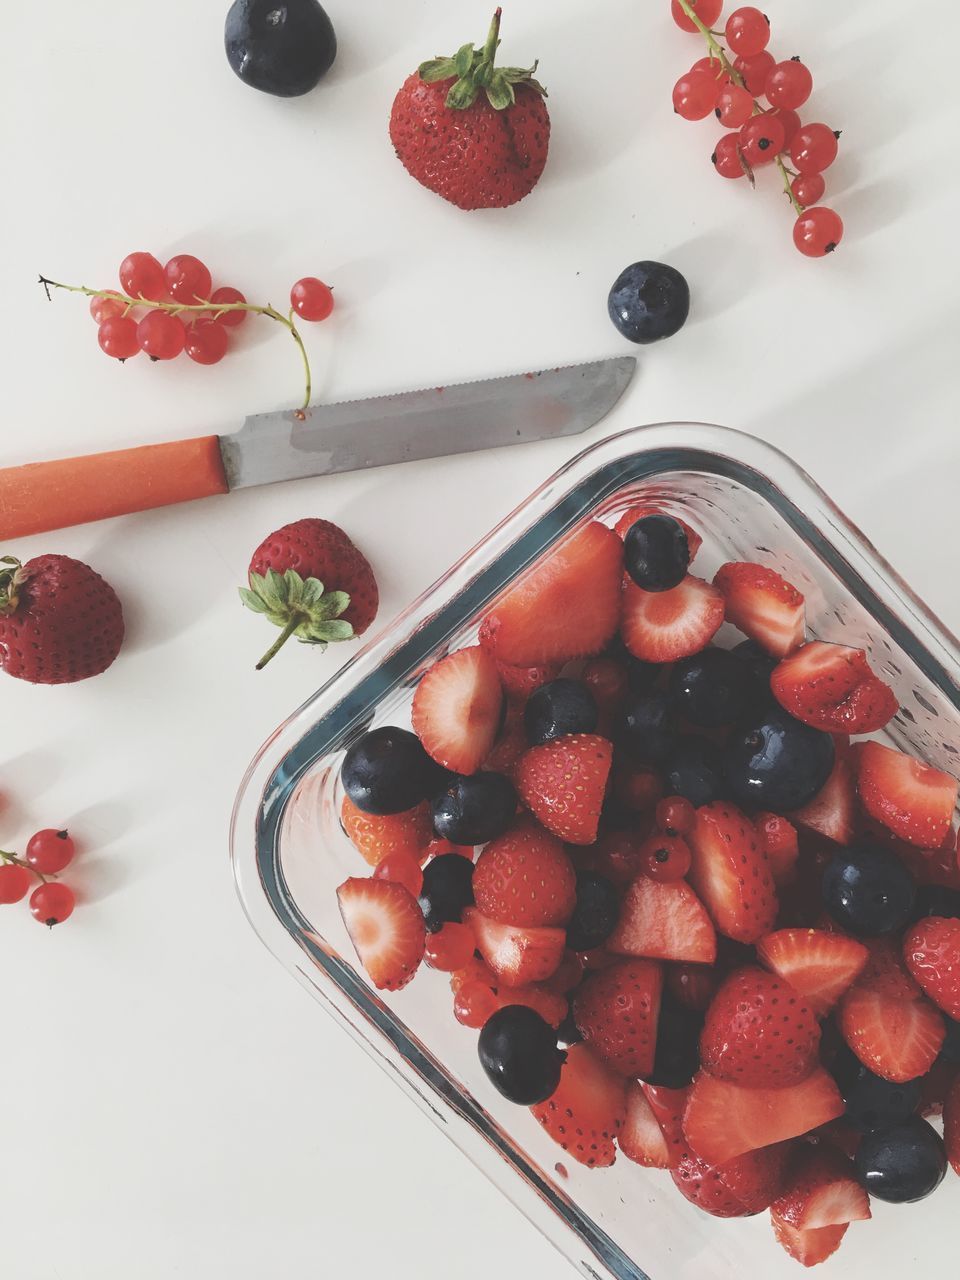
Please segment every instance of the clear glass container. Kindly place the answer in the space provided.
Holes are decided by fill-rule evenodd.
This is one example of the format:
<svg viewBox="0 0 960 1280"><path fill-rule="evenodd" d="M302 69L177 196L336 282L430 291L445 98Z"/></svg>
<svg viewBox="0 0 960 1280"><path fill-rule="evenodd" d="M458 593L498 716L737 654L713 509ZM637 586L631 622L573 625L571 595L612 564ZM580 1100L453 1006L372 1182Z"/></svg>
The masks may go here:
<svg viewBox="0 0 960 1280"><path fill-rule="evenodd" d="M621 1156L608 1170L590 1171L566 1159L528 1112L500 1099L478 1066L476 1034L455 1023L447 976L424 967L410 986L393 996L372 989L359 965L339 916L335 888L346 877L366 869L339 826L339 769L345 749L366 728L388 722L408 726L411 697L420 673L446 651L474 641L479 621L495 599L570 530L589 518L610 522L635 501L655 498L662 508L682 516L704 536L695 571L707 579L726 559L751 559L778 569L806 595L809 635L866 648L874 668L896 689L902 709L883 737L950 772L960 772L960 652L954 639L808 476L784 455L750 436L712 426L668 424L630 430L587 449L560 470L277 729L251 764L237 796L231 831L232 859L241 900L252 925L271 951L326 1005L418 1104L585 1275L601 1280L739 1280L749 1272L766 1280L796 1279L801 1270L775 1243L767 1216L733 1220L712 1219L681 1198L665 1173L643 1169ZM957 1179L923 1204L898 1207L875 1203L873 1223L853 1224L839 1253L821 1271L849 1280L874 1280L953 1265L954 1250L946 1224L960 1207Z"/></svg>

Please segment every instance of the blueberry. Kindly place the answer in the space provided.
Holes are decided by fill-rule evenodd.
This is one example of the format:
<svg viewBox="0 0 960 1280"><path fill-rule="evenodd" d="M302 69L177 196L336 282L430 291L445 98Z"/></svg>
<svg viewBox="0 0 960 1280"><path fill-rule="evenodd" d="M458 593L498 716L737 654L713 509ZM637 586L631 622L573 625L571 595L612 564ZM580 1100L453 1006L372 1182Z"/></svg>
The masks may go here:
<svg viewBox="0 0 960 1280"><path fill-rule="evenodd" d="M746 664L733 653L716 648L708 648L700 653L677 662L671 674L670 691L679 714L693 724L705 727L719 727L727 725L743 716L750 706L751 674Z"/></svg>
<svg viewBox="0 0 960 1280"><path fill-rule="evenodd" d="M341 778L347 794L357 807L367 813L383 815L401 812L412 808L439 790L447 776L426 753L417 737L408 731L388 726L367 732L347 751L341 770Z"/></svg>
<svg viewBox="0 0 960 1280"><path fill-rule="evenodd" d="M425 866L423 872L423 883L419 897L419 903L429 932L437 932L446 922L460 922L463 911L474 903L472 883L474 864L468 857L450 852L433 858Z"/></svg>
<svg viewBox="0 0 960 1280"><path fill-rule="evenodd" d="M915 1117L893 1127L867 1134L862 1141L855 1157L856 1170L870 1195L894 1203L915 1202L931 1194L940 1184L946 1173L947 1159L943 1140L925 1120Z"/></svg>
<svg viewBox="0 0 960 1280"><path fill-rule="evenodd" d="M556 1033L543 1018L532 1009L521 1005L508 1005L494 1013L481 1029L478 1041L479 1058L485 1072L498 1091L509 1100L520 1105L530 1106L544 1101L554 1093L558 1085L565 1054L558 1046Z"/></svg>
<svg viewBox="0 0 960 1280"><path fill-rule="evenodd" d="M623 706L617 730L618 742L632 754L648 763L658 763L670 752L676 737L671 706L668 698L664 694L630 695Z"/></svg>
<svg viewBox="0 0 960 1280"><path fill-rule="evenodd" d="M317 0L235 0L227 14L225 29L225 44L228 61L237 76L252 87L277 96L290 97L302 95L313 89L333 63L337 52L337 41L330 19Z"/></svg>
<svg viewBox="0 0 960 1280"><path fill-rule="evenodd" d="M632 342L647 344L673 335L684 325L689 311L689 289L685 278L675 269L667 265L651 261L641 261L628 266L617 278L609 292L608 311L611 319L621 334Z"/></svg>
<svg viewBox="0 0 960 1280"><path fill-rule="evenodd" d="M437 835L455 844L474 845L485 843L502 834L508 827L516 814L517 798L514 786L504 775L489 770L469 776L456 776L442 793L434 799L432 807L434 828Z"/></svg>
<svg viewBox="0 0 960 1280"><path fill-rule="evenodd" d="M918 885L916 892L916 898L912 918L914 922L932 916L960 919L960 891L942 885Z"/></svg>
<svg viewBox="0 0 960 1280"><path fill-rule="evenodd" d="M748 723L737 726L727 743L724 770L731 797L740 805L783 813L804 806L820 791L829 777L834 764L835 746L830 735L800 722L779 707L770 705Z"/></svg>
<svg viewBox="0 0 960 1280"><path fill-rule="evenodd" d="M776 705L770 686L770 677L780 661L766 652L755 641L747 639L736 646L732 651L741 661L747 669L749 678L748 691L748 703L756 712L772 704Z"/></svg>
<svg viewBox="0 0 960 1280"><path fill-rule="evenodd" d="M901 1083L894 1083L877 1076L862 1064L844 1044L830 1069L844 1098L846 1119L853 1127L862 1132L888 1128L906 1121L915 1113L921 1098L921 1081L917 1079Z"/></svg>
<svg viewBox="0 0 960 1280"><path fill-rule="evenodd" d="M703 1015L682 1005L666 993L661 1003L658 1025L654 1065L651 1073L643 1078L649 1083L670 1088L682 1088L690 1083L700 1066L699 1040L703 1025Z"/></svg>
<svg viewBox="0 0 960 1280"><path fill-rule="evenodd" d="M684 797L696 808L725 797L726 791L723 776L723 754L718 746L707 739L694 736L687 736L679 739L664 761L665 788L668 795Z"/></svg>
<svg viewBox="0 0 960 1280"><path fill-rule="evenodd" d="M686 576L690 559L689 546L684 528L676 519L664 514L653 514L640 518L630 526L624 541L624 562L627 573L639 587L651 592L662 592L676 587Z"/></svg>
<svg viewBox="0 0 960 1280"><path fill-rule="evenodd" d="M524 709L524 723L527 739L534 746L570 734L595 732L598 722L598 707L592 691L582 682L571 679L557 679L539 687L529 697Z"/></svg>
<svg viewBox="0 0 960 1280"><path fill-rule="evenodd" d="M567 946L574 951L587 951L599 946L612 934L618 922L620 907L618 890L609 879L595 872L579 871L576 877L576 903L567 927Z"/></svg>
<svg viewBox="0 0 960 1280"><path fill-rule="evenodd" d="M823 873L822 888L823 900L829 914L844 928L861 935L876 936L900 931L910 919L914 904L916 889L909 871L892 852L878 845L841 850L834 854Z"/></svg>
<svg viewBox="0 0 960 1280"><path fill-rule="evenodd" d="M949 1063L960 1065L960 1022L945 1016L946 1034L940 1053L940 1058Z"/></svg>

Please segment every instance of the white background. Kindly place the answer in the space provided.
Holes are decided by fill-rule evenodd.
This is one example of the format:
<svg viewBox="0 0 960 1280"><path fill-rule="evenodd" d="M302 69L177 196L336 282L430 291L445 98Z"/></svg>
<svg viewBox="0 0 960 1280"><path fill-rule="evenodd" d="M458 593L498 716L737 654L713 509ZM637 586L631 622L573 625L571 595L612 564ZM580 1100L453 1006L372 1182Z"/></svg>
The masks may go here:
<svg viewBox="0 0 960 1280"><path fill-rule="evenodd" d="M251 299L281 301L297 277L315 273L336 285L337 313L308 336L320 399L431 385L632 351L606 319L605 293L620 269L640 257L667 259L690 279L692 318L679 337L645 350L629 395L591 438L646 421L698 418L740 427L783 446L811 471L946 622L960 629L956 572L958 426L956 280L958 102L949 50L956 10L943 0L909 12L901 0L846 6L831 0L768 0L777 51L806 56L817 82L807 116L844 128L841 157L828 178L848 235L833 259L809 262L792 248L789 210L770 173L757 192L716 178L708 159L718 128L673 117L669 89L702 49L671 24L666 0L511 0L502 30L509 63L540 57L555 132L546 174L533 196L511 210L465 215L416 186L393 157L385 126L394 90L420 60L484 36L489 6L439 0L330 0L342 50L329 79L307 98L281 102L241 85L222 56L222 0L53 0L6 6L0 102L3 136L3 464L236 427L246 412L295 403L300 372L290 339L267 321L250 322L242 350L214 369L107 361L81 298L43 299L36 273L108 288L126 251L194 251ZM0 917L0 1042L2 1046L0 1270L17 1280L104 1280L382 1274L402 1280L560 1273L560 1258L380 1074L259 944L236 903L225 849L228 814L242 771L262 739L344 659L294 645L263 675L252 670L270 629L240 608L236 593L252 548L274 526L310 514L340 521L373 560L382 588L382 625L572 453L565 443L282 486L28 540L5 552L62 551L88 560L114 584L124 602L130 637L110 674L74 688L30 688L0 675L0 844L19 849L37 826L68 824L84 847L73 872L84 899L70 923L47 935L20 904Z"/></svg>

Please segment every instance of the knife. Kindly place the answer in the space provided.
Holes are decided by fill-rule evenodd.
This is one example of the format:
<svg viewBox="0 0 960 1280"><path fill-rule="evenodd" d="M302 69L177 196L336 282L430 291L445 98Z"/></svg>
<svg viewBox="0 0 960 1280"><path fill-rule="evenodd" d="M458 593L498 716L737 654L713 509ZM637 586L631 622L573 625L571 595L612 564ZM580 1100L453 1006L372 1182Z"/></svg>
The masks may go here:
<svg viewBox="0 0 960 1280"><path fill-rule="evenodd" d="M629 356L550 370L290 411L251 415L237 432L0 469L0 538L9 539L228 492L240 488L579 434L603 418L622 396L634 373L636 360Z"/></svg>

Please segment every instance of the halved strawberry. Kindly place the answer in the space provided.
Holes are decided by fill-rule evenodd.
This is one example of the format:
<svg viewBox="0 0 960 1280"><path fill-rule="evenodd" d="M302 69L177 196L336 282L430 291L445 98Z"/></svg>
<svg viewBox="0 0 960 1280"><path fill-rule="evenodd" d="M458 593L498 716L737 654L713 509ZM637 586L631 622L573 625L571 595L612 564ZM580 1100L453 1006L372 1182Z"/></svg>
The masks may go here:
<svg viewBox="0 0 960 1280"><path fill-rule="evenodd" d="M618 925L607 943L608 950L614 953L660 959L712 964L716 958L716 933L705 908L692 888L683 880L662 883L640 875L630 886L625 896Z"/></svg>
<svg viewBox="0 0 960 1280"><path fill-rule="evenodd" d="M648 662L665 663L698 653L707 646L724 620L724 603L720 591L700 579L689 575L677 586L664 592L647 592L628 579L624 585L622 607L621 633L626 647L634 657Z"/></svg>
<svg viewBox="0 0 960 1280"><path fill-rule="evenodd" d="M474 907L464 910L463 921L473 929L477 946L484 960L502 985L516 987L543 981L551 976L559 966L565 948L566 934L562 928L513 926L499 923L486 917Z"/></svg>
<svg viewBox="0 0 960 1280"><path fill-rule="evenodd" d="M495 662L480 646L471 646L447 655L424 674L414 695L411 715L413 728L428 754L443 767L461 774L471 774L478 769L492 748L498 733L503 707L503 694Z"/></svg>
<svg viewBox="0 0 960 1280"><path fill-rule="evenodd" d="M714 584L724 595L727 620L771 654L782 658L802 644L805 632L804 596L775 571L758 564L746 562L729 562L721 567L714 579Z"/></svg>
<svg viewBox="0 0 960 1280"><path fill-rule="evenodd" d="M911 756L873 741L860 743L858 787L861 800L868 813L909 844L929 849L937 848L949 834L958 793L958 780Z"/></svg>
<svg viewBox="0 0 960 1280"><path fill-rule="evenodd" d="M857 808L856 783L851 761L846 751L838 748L831 774L824 786L804 807L791 813L792 821L843 846L849 845L857 833Z"/></svg>
<svg viewBox="0 0 960 1280"><path fill-rule="evenodd" d="M422 913L416 901L405 887L393 881L363 878L348 878L337 890L339 909L348 933L363 967L377 988L395 991L400 989L412 979L423 957L426 931Z"/></svg>
<svg viewBox="0 0 960 1280"><path fill-rule="evenodd" d="M661 966L650 959L626 959L588 976L573 996L573 1013L576 1024L584 1039L602 1060L615 1070L632 1077L649 1075L653 1069L663 979Z"/></svg>
<svg viewBox="0 0 960 1280"><path fill-rule="evenodd" d="M535 690L558 677L561 670L561 663L555 663L530 667L516 666L497 661L496 667L502 688L509 698L515 702L524 703Z"/></svg>
<svg viewBox="0 0 960 1280"><path fill-rule="evenodd" d="M691 563L702 544L702 537L685 521L671 512L665 511L663 507L655 502L645 502L632 506L620 516L615 526L616 533L624 539L634 523L647 516L658 514L668 514L673 516L683 528L687 538L689 556Z"/></svg>
<svg viewBox="0 0 960 1280"><path fill-rule="evenodd" d="M955 1172L960 1176L960 1076L958 1076L945 1099L943 1112L944 1139L948 1158Z"/></svg>
<svg viewBox="0 0 960 1280"><path fill-rule="evenodd" d="M616 1157L615 1140L624 1122L626 1110L626 1084L622 1077L613 1072L584 1044L575 1044L568 1049L557 1090L546 1102L530 1107L533 1115L559 1145L578 1162L592 1168L612 1165Z"/></svg>
<svg viewBox="0 0 960 1280"><path fill-rule="evenodd" d="M885 831L887 841L895 854L907 867L919 885L937 885L960 890L960 858L955 847L955 837L951 836L949 844L936 849L921 849L893 837L889 831Z"/></svg>
<svg viewBox="0 0 960 1280"><path fill-rule="evenodd" d="M923 994L921 989L907 968L899 941L889 936L862 939L868 951L868 961L857 982L857 986L888 998L906 1000L920 1000Z"/></svg>
<svg viewBox="0 0 960 1280"><path fill-rule="evenodd" d="M724 1218L756 1215L769 1207L781 1189L788 1148L786 1144L776 1144L759 1150L750 1151L720 1165L709 1164L690 1151L684 1152L678 1165L671 1171L674 1184L684 1197L711 1215Z"/></svg>
<svg viewBox="0 0 960 1280"><path fill-rule="evenodd" d="M818 1069L800 1083L782 1088L749 1088L718 1080L703 1070L696 1078L691 1090L684 1119L685 1137L699 1156L711 1163L722 1163L748 1151L797 1137L843 1114L844 1104L833 1078L824 1069Z"/></svg>
<svg viewBox="0 0 960 1280"><path fill-rule="evenodd" d="M830 732L851 733L869 733L883 728L897 712L899 704L894 691L871 670L864 650L818 641L809 643L779 663L771 675L771 689L780 704L799 720L813 727Z"/></svg>
<svg viewBox="0 0 960 1280"><path fill-rule="evenodd" d="M514 925L547 926L566 924L576 903L576 873L561 841L544 830L527 816L487 845L476 862L472 884L476 905L483 914L498 922Z"/></svg>
<svg viewBox="0 0 960 1280"><path fill-rule="evenodd" d="M783 1221L800 1230L814 1230L868 1219L872 1216L867 1193L859 1181L852 1161L832 1147L823 1145L813 1146L800 1144L791 1160L784 1192L772 1205L774 1213Z"/></svg>
<svg viewBox="0 0 960 1280"><path fill-rule="evenodd" d="M903 955L908 970L930 1000L954 1020L960 1019L960 919L929 917L920 921L905 936L903 942Z"/></svg>
<svg viewBox="0 0 960 1280"><path fill-rule="evenodd" d="M700 1042L701 1061L704 1068L719 1079L750 1087L772 1088L796 1084L810 1075L818 1064L820 1029L812 1008L787 982L755 966L735 970L722 984L707 1012Z"/></svg>
<svg viewBox="0 0 960 1280"><path fill-rule="evenodd" d="M693 858L689 879L706 906L719 932L739 942L753 943L772 929L777 914L778 900L768 861L761 847L753 824L738 808L725 802L714 802L697 809L695 828L688 838Z"/></svg>
<svg viewBox="0 0 960 1280"><path fill-rule="evenodd" d="M838 1250L848 1229L848 1224L805 1230L794 1227L784 1221L776 1214L772 1212L771 1219L776 1239L791 1257L806 1267L811 1267L825 1261Z"/></svg>
<svg viewBox="0 0 960 1280"><path fill-rule="evenodd" d="M428 845L433 837L433 830L430 806L426 801L408 811L387 815L373 815L360 810L346 794L341 806L341 822L347 835L369 865L376 866L388 855L405 855L422 862Z"/></svg>
<svg viewBox="0 0 960 1280"><path fill-rule="evenodd" d="M507 715L493 746L483 763L484 770L502 773L515 782L515 770L520 760L529 748L524 725L522 711L515 705L508 705Z"/></svg>
<svg viewBox="0 0 960 1280"><path fill-rule="evenodd" d="M759 812L752 818L762 849L766 856L775 885L779 887L793 880L799 853L798 833L792 823L782 816L771 812Z"/></svg>
<svg viewBox="0 0 960 1280"><path fill-rule="evenodd" d="M614 749L609 741L596 735L574 734L531 748L517 765L517 786L522 802L547 829L572 845L589 845L595 841Z"/></svg>
<svg viewBox="0 0 960 1280"><path fill-rule="evenodd" d="M946 1100L957 1079L960 1075L960 1065L950 1061L942 1054L921 1082L920 1090L921 1094L918 1114L925 1118L942 1114Z"/></svg>
<svg viewBox="0 0 960 1280"><path fill-rule="evenodd" d="M683 1131L683 1121L690 1090L689 1086L677 1089L640 1082L640 1086L660 1127L667 1149L669 1168L676 1168L688 1147Z"/></svg>
<svg viewBox="0 0 960 1280"><path fill-rule="evenodd" d="M941 1013L925 999L910 1000L891 997L856 984L846 993L839 1006L838 1025L847 1045L864 1065L875 1074L893 1083L902 1083L923 1075L931 1068L941 1049L945 1035L945 1027Z"/></svg>
<svg viewBox="0 0 960 1280"><path fill-rule="evenodd" d="M655 1114L640 1082L634 1081L627 1085L625 1122L618 1136L618 1144L624 1156L643 1166L664 1169L669 1169L671 1158L667 1143Z"/></svg>
<svg viewBox="0 0 960 1280"><path fill-rule="evenodd" d="M827 1015L841 996L861 974L869 958L868 948L853 938L816 929L790 928L770 933L757 944L757 955L760 962L787 982L806 999L819 1016Z"/></svg>
<svg viewBox="0 0 960 1280"><path fill-rule="evenodd" d="M536 666L598 654L617 631L623 563L623 544L612 529L593 521L570 536L503 596L481 625L480 642L500 661L516 666Z"/></svg>

